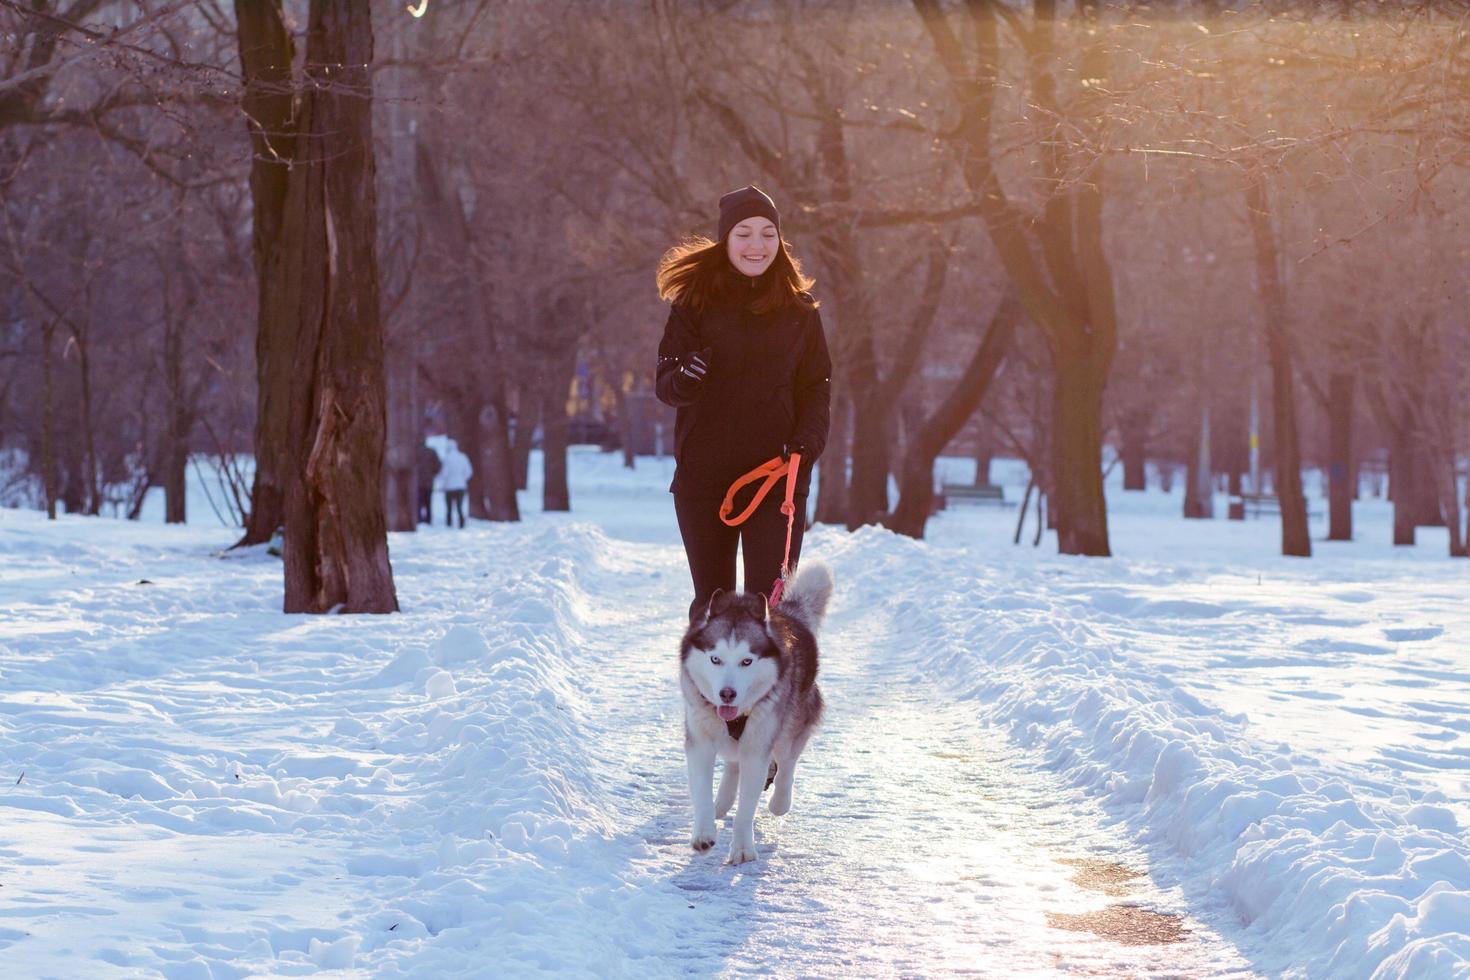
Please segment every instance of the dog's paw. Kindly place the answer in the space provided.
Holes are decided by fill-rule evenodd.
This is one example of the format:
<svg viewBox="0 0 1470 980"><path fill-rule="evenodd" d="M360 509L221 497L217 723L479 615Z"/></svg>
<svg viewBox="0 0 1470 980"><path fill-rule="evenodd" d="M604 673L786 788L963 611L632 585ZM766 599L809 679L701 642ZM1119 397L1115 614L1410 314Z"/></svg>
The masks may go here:
<svg viewBox="0 0 1470 980"><path fill-rule="evenodd" d="M744 845L733 841L726 859L726 864L737 865L758 860L758 855L753 842Z"/></svg>
<svg viewBox="0 0 1470 980"><path fill-rule="evenodd" d="M712 821L705 825L696 825L692 831L690 840L691 846L694 850L701 853L709 851L716 842L716 832Z"/></svg>
<svg viewBox="0 0 1470 980"><path fill-rule="evenodd" d="M791 804L791 794L788 788L778 785L772 793L768 804L769 812L777 816L782 816L789 811Z"/></svg>
<svg viewBox="0 0 1470 980"><path fill-rule="evenodd" d="M727 802L716 801L715 815L716 819L724 819L729 813L734 803L734 797L732 793L731 799Z"/></svg>

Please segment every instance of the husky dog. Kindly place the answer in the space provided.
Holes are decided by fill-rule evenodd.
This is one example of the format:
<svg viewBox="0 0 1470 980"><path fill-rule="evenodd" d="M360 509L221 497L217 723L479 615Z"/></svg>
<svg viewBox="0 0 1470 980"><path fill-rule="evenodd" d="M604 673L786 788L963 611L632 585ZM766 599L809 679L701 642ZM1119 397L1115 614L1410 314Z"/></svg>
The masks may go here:
<svg viewBox="0 0 1470 980"><path fill-rule="evenodd" d="M753 826L756 804L768 781L768 767L775 762L774 788L768 807L774 815L789 811L796 762L821 718L824 703L816 684L818 650L815 637L832 591L833 577L826 565L804 565L776 607L769 606L766 596L716 591L702 613L696 612L681 644L681 687L685 703L685 746L694 816L691 843L696 851L708 851L716 840L715 819L726 816L740 791L727 863L736 864L757 860ZM715 756L726 760L717 798L712 800Z"/></svg>

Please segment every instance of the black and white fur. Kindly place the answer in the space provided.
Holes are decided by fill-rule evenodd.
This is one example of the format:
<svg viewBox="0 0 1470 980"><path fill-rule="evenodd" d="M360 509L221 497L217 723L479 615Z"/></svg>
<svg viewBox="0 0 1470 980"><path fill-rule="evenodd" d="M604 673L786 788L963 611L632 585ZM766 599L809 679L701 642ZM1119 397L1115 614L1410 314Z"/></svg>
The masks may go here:
<svg viewBox="0 0 1470 980"><path fill-rule="evenodd" d="M777 605L770 607L765 596L716 591L703 612L696 614L681 643L681 687L685 704L685 744L694 820L690 844L700 853L713 847L716 837L715 819L726 815L739 795L727 863L738 864L757 859L753 828L755 810L773 760L777 767L769 810L779 816L790 810L795 764L821 719L824 704L817 685L818 649L815 637L833 588L832 572L823 564L803 565ZM713 773L716 756L726 760L717 798L713 793ZM730 730L744 725L737 739Z"/></svg>

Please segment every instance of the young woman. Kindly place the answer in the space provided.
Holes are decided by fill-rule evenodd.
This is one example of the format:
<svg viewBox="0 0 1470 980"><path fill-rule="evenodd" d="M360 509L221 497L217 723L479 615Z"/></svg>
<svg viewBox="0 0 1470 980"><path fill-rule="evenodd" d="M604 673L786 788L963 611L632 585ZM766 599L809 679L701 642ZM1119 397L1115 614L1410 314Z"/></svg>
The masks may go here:
<svg viewBox="0 0 1470 980"><path fill-rule="evenodd" d="M828 436L831 364L812 285L780 236L779 215L772 199L751 185L721 197L717 239L694 238L666 252L656 275L661 298L673 304L658 351L656 393L661 401L678 409L675 430L676 471L670 489L695 588L690 617L704 608L715 589L735 590L737 543L743 553L744 591L769 593L780 571L786 536L786 517L779 511L785 488L784 477L745 523L733 528L722 523L718 508L729 486L745 473L776 456L800 453L790 565L794 568L799 557L812 466L823 451ZM737 501L737 513L749 502L749 488Z"/></svg>

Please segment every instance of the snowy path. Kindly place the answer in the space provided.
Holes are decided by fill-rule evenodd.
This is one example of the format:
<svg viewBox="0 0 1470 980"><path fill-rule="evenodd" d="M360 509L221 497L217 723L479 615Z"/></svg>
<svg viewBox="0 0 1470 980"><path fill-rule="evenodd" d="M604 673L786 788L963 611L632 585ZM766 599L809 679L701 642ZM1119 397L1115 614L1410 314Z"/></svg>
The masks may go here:
<svg viewBox="0 0 1470 980"><path fill-rule="evenodd" d="M761 863L736 870L690 850L675 658L688 579L677 547L612 541L585 527L499 528L402 540L395 561L408 614L350 619L283 617L273 611L280 565L262 555L221 562L183 533L162 549L145 531L124 525L107 550L37 548L20 604L10 605L0 723L0 759L14 778L3 799L0 950L26 976L162 976L177 979L309 974L349 966L380 976L708 976L766 971L780 975L1211 976L1240 970L1236 955L1188 915L1180 893L1137 879L1117 898L1075 885L1067 859L1092 858L1144 870L1146 859L1105 829L1101 812L914 674L887 608L837 598L828 626L823 679L830 715L798 775L795 809L786 818L757 817ZM1079 914L1123 902L1185 915L1183 942L1131 947L1048 925L1047 914ZM11 532L13 568L24 567L26 529ZM836 563L839 580L865 558L861 548Z"/></svg>
<svg viewBox="0 0 1470 980"><path fill-rule="evenodd" d="M620 813L654 849L636 868L652 888L671 882L686 893L688 908L672 949L649 950L652 972L703 976L765 972L786 976L1234 976L1248 973L1236 953L1196 921L1186 921L1183 941L1165 945L1126 945L1048 926L1047 914L1075 915L1125 903L1175 915L1183 911L1178 894L1164 894L1144 877L1114 888L1114 898L1075 883L1078 860L1145 868L1145 858L1102 828L1101 814L1054 778L1027 766L998 734L977 728L972 711L942 698L932 687L905 674L890 610L843 605L840 588L825 634L821 681L829 708L826 722L799 769L792 813L776 819L762 808L756 821L761 863L749 869L722 864L730 823L721 821L719 844L707 855L692 853L673 650L683 623L667 613L686 604L682 554L667 548L642 552L643 566L656 561L666 573L629 595L631 573L592 589L607 599L583 616L597 670L587 671L590 717L606 742L628 750L632 778L621 795Z"/></svg>

